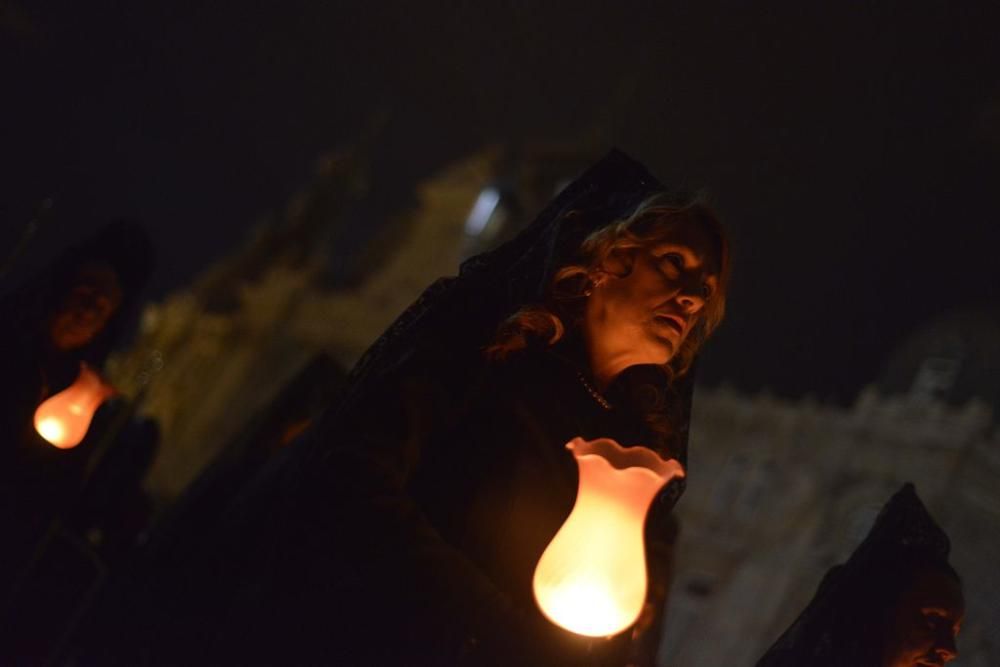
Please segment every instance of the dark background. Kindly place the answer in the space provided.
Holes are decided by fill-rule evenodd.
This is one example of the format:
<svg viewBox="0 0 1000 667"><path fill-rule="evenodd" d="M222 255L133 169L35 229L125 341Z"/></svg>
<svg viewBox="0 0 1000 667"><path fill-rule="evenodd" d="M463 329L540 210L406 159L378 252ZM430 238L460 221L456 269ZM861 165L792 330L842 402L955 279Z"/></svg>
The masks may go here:
<svg viewBox="0 0 1000 667"><path fill-rule="evenodd" d="M819 11L812 4L620 3L386 3L382 2L62 3L0 0L0 36L2 40L0 247L8 249L43 197L55 196L56 206L17 270L23 273L112 216L131 215L147 224L159 252L151 298L182 285L241 238L262 215L281 207L325 151L353 142L378 116L387 119L375 145L375 180L387 201L405 201L412 182L490 142L582 141L623 148L644 162L665 182L707 188L735 235L736 269L729 320L703 361L700 377L713 383L728 379L742 388L847 401L878 374L888 355L917 326L960 307L996 307L1000 138L1000 2L830 3Z"/></svg>

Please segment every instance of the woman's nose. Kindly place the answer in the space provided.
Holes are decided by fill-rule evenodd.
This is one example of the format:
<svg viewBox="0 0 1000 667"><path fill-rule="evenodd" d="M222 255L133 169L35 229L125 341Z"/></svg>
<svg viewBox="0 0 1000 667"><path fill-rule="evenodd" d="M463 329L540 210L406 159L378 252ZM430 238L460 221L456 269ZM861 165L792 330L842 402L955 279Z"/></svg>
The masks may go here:
<svg viewBox="0 0 1000 667"><path fill-rule="evenodd" d="M945 663L949 662L957 658L958 654L958 650L954 638L949 635L939 642L935 649L935 651L940 659Z"/></svg>
<svg viewBox="0 0 1000 667"><path fill-rule="evenodd" d="M705 297L689 288L685 288L678 293L677 300L688 314L694 314L701 310L705 304Z"/></svg>

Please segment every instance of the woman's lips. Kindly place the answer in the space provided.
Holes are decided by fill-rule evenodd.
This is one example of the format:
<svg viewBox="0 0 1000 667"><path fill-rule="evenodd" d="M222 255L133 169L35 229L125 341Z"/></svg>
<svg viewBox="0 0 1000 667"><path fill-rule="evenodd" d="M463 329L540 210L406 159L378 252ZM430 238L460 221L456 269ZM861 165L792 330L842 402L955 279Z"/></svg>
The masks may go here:
<svg viewBox="0 0 1000 667"><path fill-rule="evenodd" d="M676 315L659 313L654 316L655 321L673 330L679 334L683 334L686 323L682 317Z"/></svg>

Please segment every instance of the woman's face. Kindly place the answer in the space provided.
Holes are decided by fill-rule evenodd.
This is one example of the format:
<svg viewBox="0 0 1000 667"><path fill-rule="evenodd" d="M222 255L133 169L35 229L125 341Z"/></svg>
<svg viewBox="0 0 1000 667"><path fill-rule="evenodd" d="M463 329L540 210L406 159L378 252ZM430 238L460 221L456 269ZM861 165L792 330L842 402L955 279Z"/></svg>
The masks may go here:
<svg viewBox="0 0 1000 667"><path fill-rule="evenodd" d="M594 373L597 378L608 380L628 366L639 364L665 364L674 356L699 319L706 304L718 288L719 261L717 247L709 233L696 223L682 222L669 228L661 241L652 246L612 255L604 267L607 272L598 282L587 301L583 325Z"/></svg>
<svg viewBox="0 0 1000 667"><path fill-rule="evenodd" d="M121 303L122 293L117 275L110 266L103 264L95 264L83 267L76 276L74 282L51 318L49 329L52 343L56 349L65 351L83 347L102 331Z"/></svg>
<svg viewBox="0 0 1000 667"><path fill-rule="evenodd" d="M931 570L922 570L916 577L912 586L903 594L895 611L890 635L887 639L885 667L917 667L940 666L956 658L958 653L955 641L964 617L964 602L959 582L948 573Z"/></svg>

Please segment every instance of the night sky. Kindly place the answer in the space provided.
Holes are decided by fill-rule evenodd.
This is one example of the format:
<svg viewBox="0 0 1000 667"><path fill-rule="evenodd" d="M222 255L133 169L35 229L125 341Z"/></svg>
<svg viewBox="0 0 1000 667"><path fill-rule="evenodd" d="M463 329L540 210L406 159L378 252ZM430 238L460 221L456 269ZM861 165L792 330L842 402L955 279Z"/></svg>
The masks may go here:
<svg viewBox="0 0 1000 667"><path fill-rule="evenodd" d="M320 154L353 142L379 114L388 119L375 145L375 175L386 197L404 200L408 184L490 142L584 142L619 146L647 164L664 182L707 189L734 234L737 265L729 319L699 370L709 383L728 379L741 388L848 401L877 375L888 354L917 326L959 307L997 306L1000 161L1000 3L830 3L820 12L810 3L740 7L711 3L548 3L433 3L309 3L268 1L232 3L62 3L0 0L3 171L0 192L0 245L7 248L43 197L54 194L57 206L24 260L28 267L112 216L131 215L147 224L159 252L152 297L185 283L308 179Z"/></svg>

